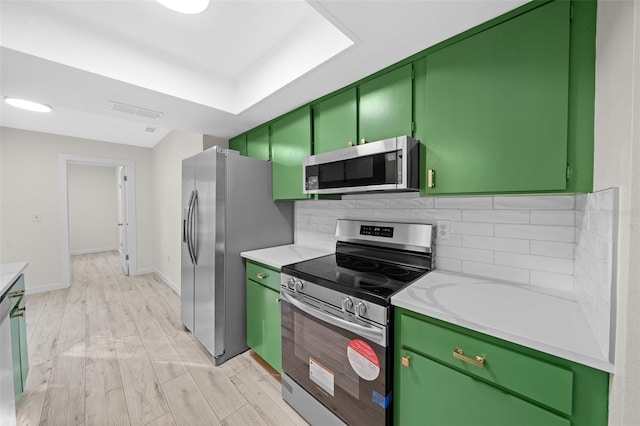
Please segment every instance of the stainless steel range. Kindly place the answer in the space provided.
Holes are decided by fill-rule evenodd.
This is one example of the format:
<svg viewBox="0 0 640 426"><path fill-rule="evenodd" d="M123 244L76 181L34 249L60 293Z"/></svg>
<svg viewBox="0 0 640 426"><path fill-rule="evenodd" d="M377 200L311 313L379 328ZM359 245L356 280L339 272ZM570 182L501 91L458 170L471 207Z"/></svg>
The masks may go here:
<svg viewBox="0 0 640 426"><path fill-rule="evenodd" d="M330 255L282 267L281 282L282 322L282 397L312 425L348 424L353 425L387 425L392 423L391 399L393 354L391 296L432 269L434 233L432 225L420 223L399 223L353 220L338 220L336 228L336 252Z"/></svg>

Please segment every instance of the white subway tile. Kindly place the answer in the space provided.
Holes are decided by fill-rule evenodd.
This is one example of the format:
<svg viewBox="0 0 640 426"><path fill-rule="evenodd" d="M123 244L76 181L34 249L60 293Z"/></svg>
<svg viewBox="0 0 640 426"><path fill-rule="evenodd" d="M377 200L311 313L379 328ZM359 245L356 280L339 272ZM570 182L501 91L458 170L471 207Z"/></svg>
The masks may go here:
<svg viewBox="0 0 640 426"><path fill-rule="evenodd" d="M587 229L588 224L586 223L587 217L585 212L576 210L575 213L575 218L574 220L575 226L578 230L582 230Z"/></svg>
<svg viewBox="0 0 640 426"><path fill-rule="evenodd" d="M311 231L315 230L315 226L310 223L296 223L295 229L297 230L304 231Z"/></svg>
<svg viewBox="0 0 640 426"><path fill-rule="evenodd" d="M574 210L531 210L531 224L548 225L573 226L575 222L575 214Z"/></svg>
<svg viewBox="0 0 640 426"><path fill-rule="evenodd" d="M463 273L507 281L510 282L524 284L529 284L530 280L529 270L490 264L479 263L468 261L463 261L462 268Z"/></svg>
<svg viewBox="0 0 640 426"><path fill-rule="evenodd" d="M556 209L573 209L575 202L575 196L571 195L555 195L551 196L534 195L530 196L494 196L494 209L543 209L547 210Z"/></svg>
<svg viewBox="0 0 640 426"><path fill-rule="evenodd" d="M572 275L560 274L533 270L535 271L531 271L531 284L542 287L555 289L560 291L573 292L574 290L574 279Z"/></svg>
<svg viewBox="0 0 640 426"><path fill-rule="evenodd" d="M434 208L434 197L418 197L414 198L399 198L391 200L391 208L401 208L414 209L425 208L430 209Z"/></svg>
<svg viewBox="0 0 640 426"><path fill-rule="evenodd" d="M595 192L596 199L598 210L601 210L613 212L617 209L618 188L611 188L609 189L603 190Z"/></svg>
<svg viewBox="0 0 640 426"><path fill-rule="evenodd" d="M323 215L319 216L317 215L311 217L312 224L317 225L325 225L329 223L329 216Z"/></svg>
<svg viewBox="0 0 640 426"><path fill-rule="evenodd" d="M495 235L499 237L520 238L536 240L556 241L565 242L573 242L574 238L574 228L565 226L524 225L517 225L495 224Z"/></svg>
<svg viewBox="0 0 640 426"><path fill-rule="evenodd" d="M453 234L449 233L449 239L447 240L441 239L436 236L436 251L438 246L446 245L447 246L461 247L462 245L462 240L463 236L458 234Z"/></svg>
<svg viewBox="0 0 640 426"><path fill-rule="evenodd" d="M573 243L554 242L542 241L536 241L532 240L530 243L530 253L534 255L538 255L561 258L574 259L574 252L575 244Z"/></svg>
<svg viewBox="0 0 640 426"><path fill-rule="evenodd" d="M435 198L435 208L456 209L493 209L493 197L489 196L459 197L451 197L441 196Z"/></svg>
<svg viewBox="0 0 640 426"><path fill-rule="evenodd" d="M571 275L573 274L573 259L554 258L552 257L500 252L495 252L495 264L527 269Z"/></svg>
<svg viewBox="0 0 640 426"><path fill-rule="evenodd" d="M493 252L489 250L485 250L465 248L459 247L445 246L436 247L437 255L449 258L455 259L477 261L475 262L493 263Z"/></svg>
<svg viewBox="0 0 640 426"><path fill-rule="evenodd" d="M462 210L462 221L467 222L505 223L528 224L530 216L528 210Z"/></svg>
<svg viewBox="0 0 640 426"><path fill-rule="evenodd" d="M494 237L486 237L467 235L462 235L462 247L485 249L488 250L522 253L529 253L529 240L523 239L498 238Z"/></svg>
<svg viewBox="0 0 640 426"><path fill-rule="evenodd" d="M380 199L359 199L355 200L355 204L356 208L389 208L391 204L389 199L384 198Z"/></svg>
<svg viewBox="0 0 640 426"><path fill-rule="evenodd" d="M577 194L575 200L575 210L584 212L586 208L587 200L587 194Z"/></svg>
<svg viewBox="0 0 640 426"><path fill-rule="evenodd" d="M451 222L451 234L475 235L480 236L494 236L494 225L486 223L455 222Z"/></svg>
<svg viewBox="0 0 640 426"><path fill-rule="evenodd" d="M435 269L448 271L455 272L462 272L462 261L458 259L453 259L437 256L436 255L435 264Z"/></svg>
<svg viewBox="0 0 640 426"><path fill-rule="evenodd" d="M296 209L313 208L313 204L314 204L316 200L303 200L299 201L294 201L294 208Z"/></svg>
<svg viewBox="0 0 640 426"><path fill-rule="evenodd" d="M370 220L373 215L373 209L355 208L353 209L347 209L344 214L342 218L349 219L361 219Z"/></svg>
<svg viewBox="0 0 640 426"><path fill-rule="evenodd" d="M389 208L387 209L372 209L373 218L396 219L394 220L407 219L411 219L411 210L405 209Z"/></svg>
<svg viewBox="0 0 640 426"><path fill-rule="evenodd" d="M328 234L335 234L335 226L329 225L316 225L315 228L316 232Z"/></svg>
<svg viewBox="0 0 640 426"><path fill-rule="evenodd" d="M411 217L414 219L419 219L431 221L441 220L456 221L461 221L461 210L437 209L411 209Z"/></svg>
<svg viewBox="0 0 640 426"><path fill-rule="evenodd" d="M586 211L587 221L587 230L599 236L607 239L612 241L613 235L613 214L609 211L605 211L598 210L594 211Z"/></svg>

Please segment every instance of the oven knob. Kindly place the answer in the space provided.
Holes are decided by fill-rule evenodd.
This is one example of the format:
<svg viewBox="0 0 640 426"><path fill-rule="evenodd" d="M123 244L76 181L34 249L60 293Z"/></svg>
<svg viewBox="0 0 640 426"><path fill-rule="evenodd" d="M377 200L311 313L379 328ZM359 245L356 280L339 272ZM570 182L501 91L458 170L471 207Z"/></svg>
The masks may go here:
<svg viewBox="0 0 640 426"><path fill-rule="evenodd" d="M293 290L294 290L295 286L295 282L294 278L289 278L286 283L288 289Z"/></svg>
<svg viewBox="0 0 640 426"><path fill-rule="evenodd" d="M295 283L295 290L298 291L302 290L304 286L304 285L303 281L299 280L296 280Z"/></svg>
<svg viewBox="0 0 640 426"><path fill-rule="evenodd" d="M342 309L344 312L349 311L353 309L353 302L351 298L347 297L343 299L342 300Z"/></svg>
<svg viewBox="0 0 640 426"><path fill-rule="evenodd" d="M364 316L364 315L366 311L366 307L364 303L363 302L359 302L356 306L355 311L356 316L361 317L359 316Z"/></svg>

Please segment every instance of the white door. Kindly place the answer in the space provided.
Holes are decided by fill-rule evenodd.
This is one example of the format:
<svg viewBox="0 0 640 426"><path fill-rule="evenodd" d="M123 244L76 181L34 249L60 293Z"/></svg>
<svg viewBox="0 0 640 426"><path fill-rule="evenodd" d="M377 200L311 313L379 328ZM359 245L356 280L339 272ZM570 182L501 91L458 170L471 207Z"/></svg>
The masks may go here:
<svg viewBox="0 0 640 426"><path fill-rule="evenodd" d="M119 184L118 186L119 190L118 215L119 224L118 222L119 231L118 235L119 241L119 252L122 269L125 275L129 275L129 257L127 243L127 232L128 228L127 207L127 166L121 166L118 168Z"/></svg>

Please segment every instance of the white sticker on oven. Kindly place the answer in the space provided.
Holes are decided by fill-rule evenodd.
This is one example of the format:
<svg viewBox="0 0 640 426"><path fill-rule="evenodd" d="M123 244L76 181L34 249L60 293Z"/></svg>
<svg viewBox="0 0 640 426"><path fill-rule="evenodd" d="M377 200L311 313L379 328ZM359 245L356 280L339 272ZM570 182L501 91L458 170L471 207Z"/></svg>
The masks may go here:
<svg viewBox="0 0 640 426"><path fill-rule="evenodd" d="M348 344L347 353L348 359L353 370L362 378L368 381L373 381L379 376L380 370L380 365L379 360L375 352L369 344L359 339L354 339Z"/></svg>
<svg viewBox="0 0 640 426"><path fill-rule="evenodd" d="M312 358L309 358L309 376L311 380L328 393L333 397L334 395L334 373L316 361Z"/></svg>

